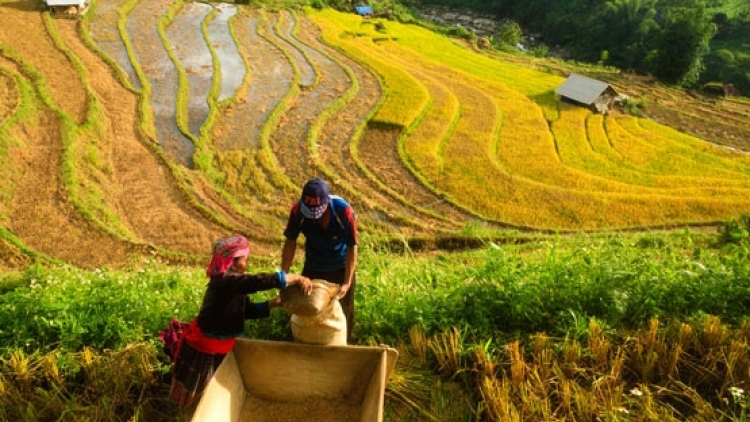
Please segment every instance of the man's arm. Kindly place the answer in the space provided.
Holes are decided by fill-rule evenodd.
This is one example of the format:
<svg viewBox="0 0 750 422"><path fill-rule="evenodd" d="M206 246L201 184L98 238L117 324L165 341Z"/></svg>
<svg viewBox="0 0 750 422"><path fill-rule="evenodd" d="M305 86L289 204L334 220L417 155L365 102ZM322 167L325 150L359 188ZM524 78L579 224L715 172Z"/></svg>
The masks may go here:
<svg viewBox="0 0 750 422"><path fill-rule="evenodd" d="M347 250L345 268L345 280L340 289L338 296L339 299L344 297L348 291L351 285L352 280L356 270L358 253L357 246L358 245L348 246Z"/></svg>
<svg viewBox="0 0 750 422"><path fill-rule="evenodd" d="M281 268L285 273L289 273L296 251L297 244L295 239L286 239L283 246L282 251L282 259Z"/></svg>
<svg viewBox="0 0 750 422"><path fill-rule="evenodd" d="M338 297L339 299L344 297L350 288L356 270L358 255L358 232L356 219L352 206L347 206L344 217L348 224L347 243L347 249L345 265L344 283L342 285Z"/></svg>

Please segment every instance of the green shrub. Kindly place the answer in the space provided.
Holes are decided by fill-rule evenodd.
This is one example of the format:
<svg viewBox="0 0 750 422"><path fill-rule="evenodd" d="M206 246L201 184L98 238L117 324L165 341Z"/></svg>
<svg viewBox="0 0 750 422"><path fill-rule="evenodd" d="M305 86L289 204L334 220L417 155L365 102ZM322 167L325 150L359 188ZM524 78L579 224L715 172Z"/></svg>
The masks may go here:
<svg viewBox="0 0 750 422"><path fill-rule="evenodd" d="M466 39L472 41L476 39L476 35L472 32L466 28L461 26L454 26L448 27L445 31L446 35Z"/></svg>
<svg viewBox="0 0 750 422"><path fill-rule="evenodd" d="M623 103L623 107L626 113L636 116L643 116L643 110L646 105L645 99L624 98Z"/></svg>
<svg viewBox="0 0 750 422"><path fill-rule="evenodd" d="M744 214L738 217L732 218L723 225L720 229L720 242L724 244L737 244L747 242L750 235L750 214Z"/></svg>

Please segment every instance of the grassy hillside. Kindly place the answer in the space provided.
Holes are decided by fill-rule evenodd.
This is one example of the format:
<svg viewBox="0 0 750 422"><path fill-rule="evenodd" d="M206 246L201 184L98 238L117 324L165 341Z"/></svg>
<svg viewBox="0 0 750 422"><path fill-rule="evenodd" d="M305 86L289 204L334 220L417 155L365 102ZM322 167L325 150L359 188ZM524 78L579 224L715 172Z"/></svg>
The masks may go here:
<svg viewBox="0 0 750 422"><path fill-rule="evenodd" d="M281 235L289 208L307 177L322 176L354 206L361 230L357 343L394 345L400 351L399 365L386 390L387 421L592 421L744 421L750 380L748 353L747 218L750 184L748 101L705 97L614 70L488 50L414 26L325 9L246 7L231 4L128 0L96 0L84 17L68 19L40 11L35 0L0 0L5 23L0 26L0 379L0 420L172 421L182 416L168 399L169 363L154 335L172 318L188 319L195 315L205 281L203 270L212 240L237 231L251 238L252 271L269 271L279 266ZM559 101L553 91L571 71L598 77L630 97L639 115L618 111L605 116ZM287 315L280 313L248 327L248 336L281 340L288 337Z"/></svg>
<svg viewBox="0 0 750 422"><path fill-rule="evenodd" d="M433 238L454 238L458 244L472 244L470 231L499 239L523 231L576 231L712 225L739 214L748 208L748 160L743 151L750 106L742 101L703 98L607 69L597 70L569 63L481 50L417 26L330 10L262 9L216 4L100 1L81 19L64 19L37 12L3 30L2 65L9 107L3 120L6 180L2 205L7 236L5 266L34 262L44 256L83 266L122 265L140 254L155 254L174 261L196 262L215 236L238 231L253 239L260 253L274 260L289 205L297 198L299 186L309 177L321 176L355 206L362 231L370 241L388 243L401 237L415 246ZM640 118L619 112L604 116L561 103L553 91L571 71L602 78L643 106ZM34 7L26 1L16 0L14 14ZM78 250L107 250L102 256L80 256ZM18 40L14 31L27 31L28 39Z"/></svg>

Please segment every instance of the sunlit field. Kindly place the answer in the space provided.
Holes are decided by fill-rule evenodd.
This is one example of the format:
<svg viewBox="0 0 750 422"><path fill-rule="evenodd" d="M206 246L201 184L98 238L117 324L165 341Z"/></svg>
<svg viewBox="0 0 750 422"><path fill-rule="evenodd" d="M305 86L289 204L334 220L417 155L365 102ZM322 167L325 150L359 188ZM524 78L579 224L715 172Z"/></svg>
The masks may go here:
<svg viewBox="0 0 750 422"><path fill-rule="evenodd" d="M602 116L602 130L587 132L584 121L597 118L583 108L554 103L554 90L564 78L476 55L455 42L418 27L386 21L380 31L373 22L326 10L311 15L326 31L331 42L376 68L390 93L373 119L408 128L401 137L405 160L421 180L462 208L486 219L528 227L548 229L574 229L642 227L706 222L727 217L747 207L748 171L746 155L731 152L640 118L623 115ZM414 93L405 97L416 103L397 101L410 88ZM426 103L421 99L426 91L431 99ZM412 78L399 74L406 71Z"/></svg>
<svg viewBox="0 0 750 422"><path fill-rule="evenodd" d="M251 239L251 273L278 269L286 217L306 178L321 176L354 207L360 232L354 344L396 347L400 357L385 390L385 422L594 421L747 422L750 385L750 265L750 159L743 144L750 104L742 98L702 100L618 71L497 50L477 50L476 40L450 38L425 26L281 2L259 6L159 0L100 0L79 18L53 16L32 0L0 0L4 21L0 28L0 321L0 421L179 421L187 416L168 399L171 364L156 335L173 318L188 322L197 313L206 284L205 267L213 240L237 232ZM618 109L605 116L562 100L554 91L571 71L599 75L639 102L641 114ZM245 337L281 341L290 339L289 316L277 308L270 318L246 323ZM273 297L268 292L251 296L255 301Z"/></svg>

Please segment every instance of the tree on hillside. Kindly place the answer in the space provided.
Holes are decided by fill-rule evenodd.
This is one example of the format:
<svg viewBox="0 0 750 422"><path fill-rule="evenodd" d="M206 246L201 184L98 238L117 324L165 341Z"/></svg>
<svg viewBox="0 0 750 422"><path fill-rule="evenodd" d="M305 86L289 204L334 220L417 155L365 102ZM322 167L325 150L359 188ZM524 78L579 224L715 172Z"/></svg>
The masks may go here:
<svg viewBox="0 0 750 422"><path fill-rule="evenodd" d="M726 49L711 52L705 59L707 70L703 73L701 78L702 82L714 82L731 83L744 95L750 95L750 62L750 55L739 52Z"/></svg>
<svg viewBox="0 0 750 422"><path fill-rule="evenodd" d="M608 0L605 6L601 19L604 24L604 29L598 38L599 51L608 50L611 64L624 69L640 68L649 48L649 43L652 38L661 28L655 19L657 12L655 6L657 0Z"/></svg>
<svg viewBox="0 0 750 422"><path fill-rule="evenodd" d="M577 59L587 61L596 61L600 56L601 51L594 45L594 41L599 39L599 35L606 30L605 25L599 18L606 3L606 0L572 0L564 2L550 2L544 5L544 19L536 27L543 32L545 39L549 44L562 46L573 53Z"/></svg>
<svg viewBox="0 0 750 422"><path fill-rule="evenodd" d="M500 26L498 30L498 41L506 45L513 46L521 42L523 37L523 33L521 28L519 24L513 21L507 21Z"/></svg>
<svg viewBox="0 0 750 422"><path fill-rule="evenodd" d="M690 7L683 7L671 9L667 15L666 23L657 43L651 64L654 75L664 82L686 86L692 86L697 82L704 67L703 58L709 51L709 42L716 32L716 26L712 23L701 2L696 2Z"/></svg>

